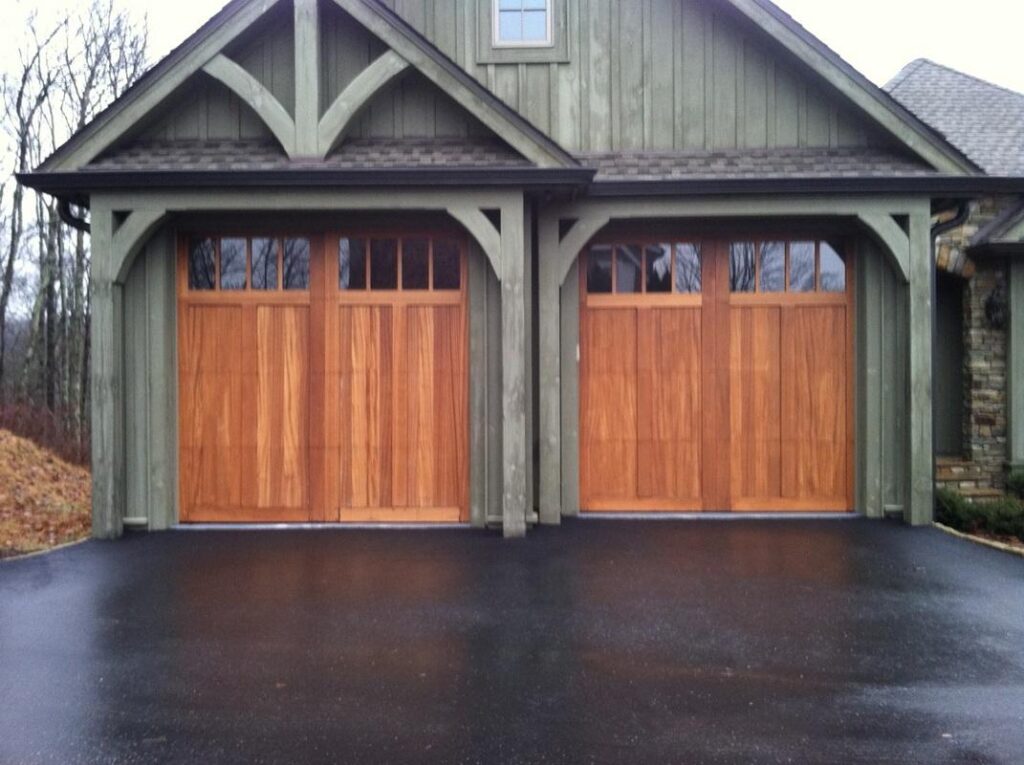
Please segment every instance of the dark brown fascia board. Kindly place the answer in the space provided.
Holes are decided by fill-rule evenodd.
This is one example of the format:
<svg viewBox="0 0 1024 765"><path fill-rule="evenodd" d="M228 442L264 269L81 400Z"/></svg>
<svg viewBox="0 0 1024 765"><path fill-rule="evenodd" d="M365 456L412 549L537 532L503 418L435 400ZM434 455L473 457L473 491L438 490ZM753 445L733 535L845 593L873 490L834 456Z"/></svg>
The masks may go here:
<svg viewBox="0 0 1024 765"><path fill-rule="evenodd" d="M725 179L701 178L678 180L595 181L586 192L590 197L681 196L724 195L741 194L748 195L781 193L799 195L842 194L909 194L942 197L952 199L969 199L991 194L1009 194L1024 193L1024 177L960 176L942 176L876 177L825 177L803 178L794 177L734 178Z"/></svg>
<svg viewBox="0 0 1024 765"><path fill-rule="evenodd" d="M18 181L29 188L56 196L82 198L96 191L155 189L295 188L470 187L512 187L530 189L557 188L585 188L592 183L595 171L587 168L552 168L513 167L509 168L308 170L226 171L173 171L151 172L127 171L96 171L57 173L25 173L17 175Z"/></svg>

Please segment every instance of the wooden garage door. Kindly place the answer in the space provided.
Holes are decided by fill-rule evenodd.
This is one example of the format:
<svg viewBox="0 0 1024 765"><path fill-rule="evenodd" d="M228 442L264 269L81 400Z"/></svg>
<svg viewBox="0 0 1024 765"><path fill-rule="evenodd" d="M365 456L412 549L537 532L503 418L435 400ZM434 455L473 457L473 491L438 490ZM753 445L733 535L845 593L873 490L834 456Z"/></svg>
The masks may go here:
<svg viewBox="0 0 1024 765"><path fill-rule="evenodd" d="M180 507L182 522L462 521L468 519L468 389L465 253L462 240L448 236L317 237L192 237L182 242L179 271Z"/></svg>
<svg viewBox="0 0 1024 765"><path fill-rule="evenodd" d="M852 267L837 247L823 240L742 240L596 243L586 252L581 273L580 457L581 507L587 511L744 510L846 511L852 508Z"/></svg>

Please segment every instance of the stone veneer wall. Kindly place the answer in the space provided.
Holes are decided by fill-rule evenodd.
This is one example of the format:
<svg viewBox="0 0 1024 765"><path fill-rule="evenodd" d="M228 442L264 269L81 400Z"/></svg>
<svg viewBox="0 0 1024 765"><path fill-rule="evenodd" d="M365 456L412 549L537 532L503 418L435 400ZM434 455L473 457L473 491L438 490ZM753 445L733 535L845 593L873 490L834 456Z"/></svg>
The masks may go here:
<svg viewBox="0 0 1024 765"><path fill-rule="evenodd" d="M964 462L946 469L946 478L939 483L960 489L968 494L1005 489L1007 450L1007 333L1005 327L994 326L987 316L986 304L992 294L1002 289L1004 297L1007 283L1006 264L1001 260L971 261L965 253L969 241L980 228L997 215L1007 202L1000 199L987 199L974 205L971 216L965 225L946 234L939 240L937 248L937 267L959 275L965 279L963 295L964 395Z"/></svg>

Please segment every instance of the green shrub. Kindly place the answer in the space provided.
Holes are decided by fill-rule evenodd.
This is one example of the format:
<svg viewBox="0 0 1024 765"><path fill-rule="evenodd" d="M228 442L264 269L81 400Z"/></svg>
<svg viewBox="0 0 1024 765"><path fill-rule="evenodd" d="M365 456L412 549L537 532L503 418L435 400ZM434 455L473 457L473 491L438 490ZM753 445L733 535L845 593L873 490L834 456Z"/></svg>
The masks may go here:
<svg viewBox="0 0 1024 765"><path fill-rule="evenodd" d="M1007 490L1016 497L1024 499L1024 469L1016 469L1011 471L1007 479Z"/></svg>
<svg viewBox="0 0 1024 765"><path fill-rule="evenodd" d="M974 533L983 532L998 536L1014 536L1024 541L1024 503L1019 499L1011 497L989 502L970 503L962 496L956 492L948 489L937 489L935 495L936 511L935 515L938 522L965 533Z"/></svg>
<svg viewBox="0 0 1024 765"><path fill-rule="evenodd" d="M938 522L955 529L967 532L971 532L977 529L971 527L973 518L975 514L972 505L961 495L955 491L945 488L938 488L935 493L935 500L936 508L935 517Z"/></svg>

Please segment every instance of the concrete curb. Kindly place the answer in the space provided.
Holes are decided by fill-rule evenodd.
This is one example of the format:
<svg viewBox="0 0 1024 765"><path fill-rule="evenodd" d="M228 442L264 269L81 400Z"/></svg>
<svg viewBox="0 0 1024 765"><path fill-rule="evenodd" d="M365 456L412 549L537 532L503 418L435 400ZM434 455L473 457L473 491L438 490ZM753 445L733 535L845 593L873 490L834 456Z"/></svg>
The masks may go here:
<svg viewBox="0 0 1024 765"><path fill-rule="evenodd" d="M0 558L0 565L10 562L20 561L45 555L85 543L90 540L89 536L85 538L62 544L55 547L28 553L12 556Z"/></svg>
<svg viewBox="0 0 1024 765"><path fill-rule="evenodd" d="M952 528L936 522L933 525L938 529L950 535L973 542L974 543L1024 558L1024 549L1016 547L1000 542L964 533L956 530Z"/></svg>

